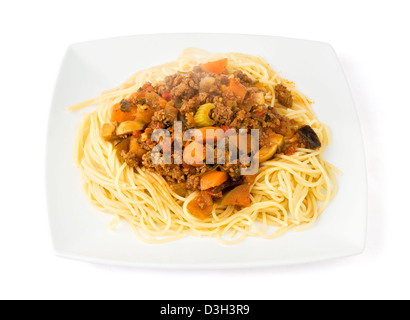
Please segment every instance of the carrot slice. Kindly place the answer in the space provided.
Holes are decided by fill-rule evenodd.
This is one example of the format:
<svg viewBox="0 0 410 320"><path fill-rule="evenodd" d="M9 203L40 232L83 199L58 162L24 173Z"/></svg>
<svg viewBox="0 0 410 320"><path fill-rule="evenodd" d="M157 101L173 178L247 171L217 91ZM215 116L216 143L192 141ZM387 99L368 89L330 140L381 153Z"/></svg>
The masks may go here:
<svg viewBox="0 0 410 320"><path fill-rule="evenodd" d="M134 105L131 106L131 110L126 112L122 111L120 103L114 105L112 110L111 117L111 122L118 122L120 123L126 121L131 121L135 120L137 113L138 108Z"/></svg>
<svg viewBox="0 0 410 320"><path fill-rule="evenodd" d="M228 179L228 175L226 172L222 171L215 171L208 173L201 177L200 186L201 190L205 190L218 186L222 184Z"/></svg>
<svg viewBox="0 0 410 320"><path fill-rule="evenodd" d="M224 59L223 59L206 63L199 66L201 70L205 72L210 73L220 74L225 72L227 64L228 64L228 59L226 58Z"/></svg>
<svg viewBox="0 0 410 320"><path fill-rule="evenodd" d="M183 152L183 161L187 164L193 166L201 166L206 156L206 152L205 152L203 144L198 142L193 141L186 146Z"/></svg>

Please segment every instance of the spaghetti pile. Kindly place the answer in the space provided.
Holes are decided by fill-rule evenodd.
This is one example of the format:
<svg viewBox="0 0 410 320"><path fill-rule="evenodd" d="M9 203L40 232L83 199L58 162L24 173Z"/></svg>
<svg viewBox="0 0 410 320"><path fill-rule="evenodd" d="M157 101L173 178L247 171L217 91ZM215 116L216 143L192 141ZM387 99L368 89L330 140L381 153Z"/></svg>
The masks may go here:
<svg viewBox="0 0 410 320"><path fill-rule="evenodd" d="M79 127L75 141L74 162L79 168L83 177L85 193L89 201L100 210L108 212L116 216L109 227L114 227L122 218L128 222L137 236L143 241L149 243L158 243L176 240L188 235L214 237L224 244L235 244L250 236L272 239L295 227L299 230L309 227L316 221L336 193L337 185L334 173L338 171L323 159L323 153L330 142L330 135L326 126L318 121L311 107L312 102L295 88L293 83L281 78L262 58L238 53L218 54L211 54L198 49L186 49L176 61L135 73L125 82L117 88L104 92L98 97L71 107L70 111L74 111L93 104L99 104L95 111L85 116ZM250 190L251 205L242 209L232 205L224 206L216 201L210 216L203 220L192 215L187 208L188 203L198 195L198 191L192 192L185 197L175 194L163 177L142 167L134 168L127 165L115 149L113 144L103 139L100 134L101 126L109 120L113 106L135 92L147 81L155 84L172 74L191 71L194 67L206 62L226 58L229 62L227 69L229 74L239 70L261 84L266 92L265 99L274 108L278 103L275 97L275 86L283 83L293 94L293 108L277 107L278 113L301 124L308 125L314 130L322 145L319 149L297 148L293 154L277 153L273 159L262 163Z"/></svg>

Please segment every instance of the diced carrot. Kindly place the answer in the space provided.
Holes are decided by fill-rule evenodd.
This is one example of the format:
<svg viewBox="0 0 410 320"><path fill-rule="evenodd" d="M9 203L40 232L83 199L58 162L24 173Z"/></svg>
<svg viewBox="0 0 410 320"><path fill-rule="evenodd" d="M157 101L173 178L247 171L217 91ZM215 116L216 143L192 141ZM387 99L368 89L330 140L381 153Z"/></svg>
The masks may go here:
<svg viewBox="0 0 410 320"><path fill-rule="evenodd" d="M229 81L229 89L235 96L239 102L242 102L244 99L247 92L247 88L234 78L231 78Z"/></svg>
<svg viewBox="0 0 410 320"><path fill-rule="evenodd" d="M111 117L111 122L118 122L120 123L126 121L131 121L135 120L137 112L137 106L132 105L130 111L125 112L121 110L121 106L119 102L118 104L114 105L112 110Z"/></svg>
<svg viewBox="0 0 410 320"><path fill-rule="evenodd" d="M201 190L205 190L218 186L222 184L228 179L228 175L226 172L222 171L214 171L204 175L201 177L200 186Z"/></svg>
<svg viewBox="0 0 410 320"><path fill-rule="evenodd" d="M248 184L244 184L235 188L229 192L225 195L221 202L222 205L233 205L241 207L246 207L250 206L251 202L250 201L250 185Z"/></svg>
<svg viewBox="0 0 410 320"><path fill-rule="evenodd" d="M157 104L158 104L160 108L164 109L166 106L168 102L168 101L162 98L160 98L159 100L158 98Z"/></svg>
<svg viewBox="0 0 410 320"><path fill-rule="evenodd" d="M151 83L148 82L146 83L141 87L146 91L154 91L154 88L153 88Z"/></svg>
<svg viewBox="0 0 410 320"><path fill-rule="evenodd" d="M206 63L199 66L201 70L205 72L210 73L220 74L225 72L227 64L228 64L228 59L226 58L224 59L223 59Z"/></svg>
<svg viewBox="0 0 410 320"><path fill-rule="evenodd" d="M145 123L150 123L155 112L155 110L147 105L138 105L137 108L137 110L135 118L137 120L139 120Z"/></svg>
<svg viewBox="0 0 410 320"><path fill-rule="evenodd" d="M146 83L142 86L142 90L141 90L130 95L127 99L123 100L127 103L130 110L125 111L121 110L121 103L114 105L111 116L111 122L117 122L130 121L135 120L138 109L137 104L140 103L140 99L144 98L150 102L151 106L164 108L167 103L167 101L154 92L153 93L154 89L150 83ZM152 111L150 110L145 114L147 115Z"/></svg>
<svg viewBox="0 0 410 320"><path fill-rule="evenodd" d="M131 138L130 139L129 150L130 152L137 153L140 148L140 144L139 146L137 139L133 137Z"/></svg>
<svg viewBox="0 0 410 320"><path fill-rule="evenodd" d="M132 101L136 102L141 99L145 97L145 91L140 91L142 92L136 92L131 94L127 99L127 100L132 102Z"/></svg>
<svg viewBox="0 0 410 320"><path fill-rule="evenodd" d="M205 152L203 144L198 142L193 141L186 146L183 152L183 161L187 164L193 166L201 166L206 156L206 152Z"/></svg>
<svg viewBox="0 0 410 320"><path fill-rule="evenodd" d="M213 202L212 198L209 194L202 192L201 193L201 194L196 197L188 203L187 208L189 212L197 218L203 220L209 216L212 212L213 206Z"/></svg>
<svg viewBox="0 0 410 320"><path fill-rule="evenodd" d="M134 153L138 156L136 157L142 158L142 157L147 151L141 147L141 146L138 142L136 138L132 137L128 139L130 140L129 147L129 151Z"/></svg>

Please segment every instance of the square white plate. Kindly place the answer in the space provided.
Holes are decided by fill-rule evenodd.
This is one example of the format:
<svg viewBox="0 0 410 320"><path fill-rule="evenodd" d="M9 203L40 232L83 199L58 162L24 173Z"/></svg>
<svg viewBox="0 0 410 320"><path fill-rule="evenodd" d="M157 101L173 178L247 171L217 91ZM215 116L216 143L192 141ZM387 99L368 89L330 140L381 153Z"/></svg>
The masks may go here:
<svg viewBox="0 0 410 320"><path fill-rule="evenodd" d="M205 34L168 34L164 35L146 35L117 38L74 44L68 48L56 86L50 114L47 155L47 185L49 216L54 247L57 255L92 262L133 266L208 268L243 267L294 264L358 254L363 251L365 243L367 208L367 187L365 161L359 124L351 94L335 52L329 44L317 42L276 37L241 35ZM339 188L337 195L314 226L302 232L291 231L278 239L270 240L250 238L235 246L223 246L214 239L189 237L175 242L158 245L148 245L139 241L125 222L112 232L107 227L113 216L94 209L87 201L82 192L82 182L79 171L72 162L73 143L77 127L82 117L81 112L71 113L65 110L70 105L98 96L101 91L115 87L136 71L174 60L186 47L197 47L212 52L238 52L261 56L277 71L281 71L283 77L295 82L298 88L315 102L314 108L320 120L330 127L333 140L325 155L326 159L345 174L338 178Z"/></svg>

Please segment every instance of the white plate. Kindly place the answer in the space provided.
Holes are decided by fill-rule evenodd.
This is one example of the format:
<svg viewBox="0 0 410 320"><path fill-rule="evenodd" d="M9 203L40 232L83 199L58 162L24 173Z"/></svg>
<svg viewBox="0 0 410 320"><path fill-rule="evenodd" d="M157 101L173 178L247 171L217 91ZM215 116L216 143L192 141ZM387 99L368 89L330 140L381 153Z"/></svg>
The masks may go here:
<svg viewBox="0 0 410 320"><path fill-rule="evenodd" d="M50 114L47 155L47 186L49 215L54 247L57 255L92 262L133 266L212 268L280 265L302 263L357 254L363 251L365 242L367 207L367 188L365 163L360 128L351 94L335 52L329 44L317 42L275 37L242 35L202 34L168 34L135 36L102 40L72 45L67 50L56 86ZM301 232L291 231L278 239L270 240L250 238L235 246L223 246L214 239L189 237L175 242L158 245L148 245L139 241L125 222L112 232L107 227L113 216L94 209L87 201L82 192L80 174L72 161L73 143L77 126L83 116L79 113L69 113L65 107L97 96L101 91L115 87L136 71L174 60L186 47L197 47L212 52L238 52L261 56L286 78L295 82L300 90L315 101L314 108L320 120L330 127L333 140L325 155L327 160L341 170L344 175L339 178L339 192L324 213L313 227Z"/></svg>

